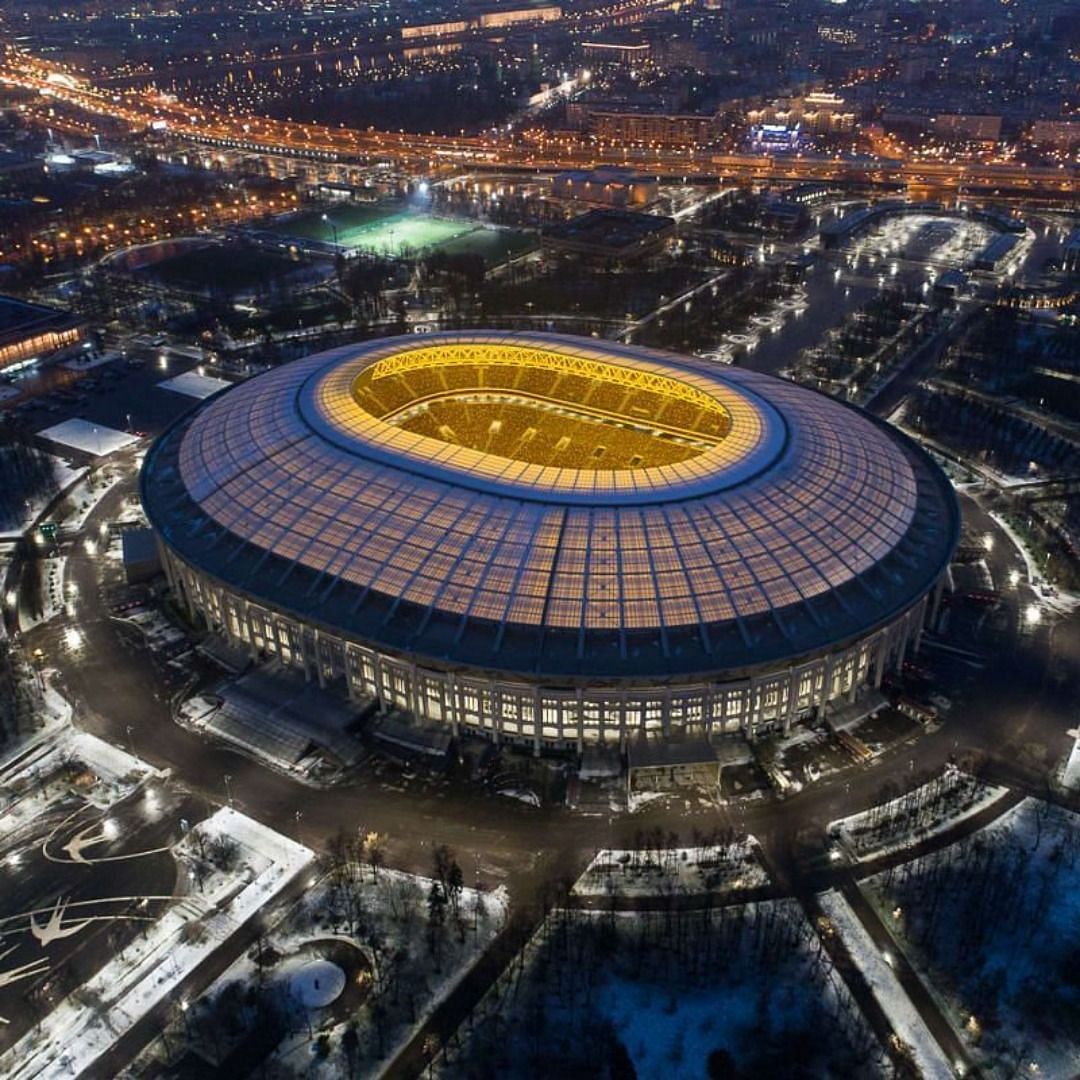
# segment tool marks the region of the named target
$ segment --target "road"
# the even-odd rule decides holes
[[[606,165],[632,166],[648,173],[672,177],[704,176],[757,181],[814,181],[960,190],[967,194],[1011,192],[1073,206],[1076,200],[1076,170],[966,160],[955,162],[869,158],[857,161],[826,157],[718,153],[713,147],[636,147],[598,143],[589,136],[537,132],[530,141],[506,132],[459,136],[340,128],[247,115],[239,117],[145,92],[122,96],[75,78],[39,57],[10,53],[0,71],[0,84],[41,94],[46,102],[59,102],[92,116],[120,121],[136,130],[159,126],[175,137],[210,145],[325,162],[351,161],[364,162],[388,161],[426,172],[449,168],[477,167],[550,171]]]
[[[1041,747],[1044,758],[1061,756],[1069,742],[1064,732],[1072,725],[1069,696],[1076,684],[1080,641],[1076,618],[1048,622],[1025,632],[1019,613],[1033,595],[1025,585],[1009,590],[998,621],[1009,625],[984,635],[995,652],[1009,656],[1009,665],[989,663],[978,673],[944,652],[931,660],[944,678],[963,684],[963,705],[941,730],[883,755],[875,765],[845,773],[842,783],[816,784],[782,802],[736,803],[718,810],[647,810],[632,817],[588,818],[557,808],[537,810],[466,787],[433,786],[419,792],[391,790],[369,776],[329,791],[313,790],[174,724],[165,688],[146,652],[126,641],[118,632],[99,590],[97,555],[89,556],[82,545],[69,545],[68,573],[79,594],[75,616],[83,642],[73,654],[65,637],[68,621],[62,617],[23,635],[27,649],[41,648],[77,707],[79,724],[119,744],[126,744],[128,726],[135,751],[155,765],[172,768],[176,777],[215,804],[225,799],[223,776],[229,773],[237,805],[285,833],[296,833],[295,811],[302,807],[305,841],[323,842],[341,829],[363,827],[386,835],[397,864],[425,870],[431,845],[445,843],[461,851],[482,851],[489,885],[532,862],[548,848],[553,827],[565,845],[591,851],[596,846],[631,846],[635,832],[661,826],[665,831],[730,824],[762,836],[800,826],[811,829],[875,801],[885,778],[896,780],[895,762],[906,757],[905,784],[939,769],[953,753],[974,752],[1021,786],[1037,785],[1045,767],[1019,750],[1029,743]],[[1004,582],[1024,565],[998,527],[974,500],[965,499],[965,516],[972,530],[996,538],[988,558],[996,581]],[[91,534],[116,514],[128,491],[122,484],[109,493],[89,518],[86,528]]]

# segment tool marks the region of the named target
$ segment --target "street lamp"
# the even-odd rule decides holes
[[[133,741],[132,737],[133,729],[132,725],[126,725],[125,729],[127,737],[128,747],[129,752],[134,756]]]
[[[230,785],[233,777],[229,774],[224,774],[223,778],[228,804],[231,808],[233,804],[233,799]]]

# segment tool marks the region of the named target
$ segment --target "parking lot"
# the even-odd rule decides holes
[[[55,365],[32,369],[6,379],[4,387],[17,393],[0,400],[0,434],[17,432],[30,435],[71,418],[78,418],[116,430],[155,435],[198,403],[195,399],[158,387],[160,382],[196,367],[198,362],[194,357],[143,342],[126,347],[126,357],[116,349],[107,350],[114,356],[105,362],[89,363],[85,369]]]

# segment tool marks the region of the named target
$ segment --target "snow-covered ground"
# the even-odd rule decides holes
[[[647,790],[628,792],[626,799],[626,807],[630,813],[637,813],[654,803],[663,803],[670,807],[681,806],[688,810],[695,807],[700,809],[715,808],[719,805],[719,796],[716,789],[702,786],[688,786],[659,791]],[[612,810],[616,811],[620,808],[613,803]]]
[[[82,987],[78,995],[66,998],[29,1033],[0,1057],[0,1073],[8,1080],[25,1080],[45,1076],[77,1075],[92,1065],[150,1009],[174,992],[184,979],[257,912],[276,898],[314,859],[314,852],[226,807],[195,827],[181,846],[191,847],[198,835],[209,841],[223,835],[240,846],[242,859],[249,867],[246,884],[238,871],[213,874],[204,883],[202,892],[179,900]],[[86,1007],[87,999],[101,1001],[101,1010]],[[202,933],[185,932],[186,927],[198,923]]]
[[[604,1076],[618,1059],[624,1063],[619,1074],[653,1080],[714,1075],[785,1076],[798,1059],[805,1075],[867,1078],[887,1075],[882,1049],[795,900],[780,900],[714,908],[711,912],[600,913],[572,909],[554,911],[487,993],[437,1063],[438,1075],[450,1078],[480,1076]]]
[[[1060,783],[1065,789],[1075,791],[1080,789],[1080,728],[1071,733],[1074,740],[1070,753],[1062,764],[1060,776]]]
[[[987,1077],[1002,1078],[1016,1075],[1020,1053],[1025,1075],[1071,1080],[1080,1074],[1080,939],[1080,816],[1036,799],[1027,799],[984,829],[947,848],[869,878],[864,887],[915,967],[919,970]]]
[[[118,621],[130,625],[139,630],[148,646],[155,649],[168,646],[185,640],[186,636],[184,632],[173,624],[158,609],[147,607],[119,616],[113,616]]]
[[[81,479],[71,490],[68,495],[68,500],[72,502],[74,509],[63,521],[64,527],[77,531],[81,531],[90,515],[107,493],[124,477],[118,469],[110,469],[110,471]]]
[[[830,823],[827,832],[838,837],[856,862],[903,850],[950,829],[1005,797],[1010,789],[984,783],[953,767],[940,776],[890,801]]]
[[[375,875],[371,868],[356,864],[351,886],[342,889],[332,875],[319,878],[268,933],[258,949],[249,950],[215,981],[192,1008],[188,1021],[203,1054],[217,1061],[243,1040],[245,1033],[215,1019],[215,1002],[227,1000],[237,985],[246,993],[256,985],[270,991],[281,984],[303,959],[329,946],[357,949],[365,968],[355,981],[366,988],[367,998],[346,1017],[332,1009],[314,1009],[295,1021],[292,1031],[283,1029],[281,1042],[271,1052],[270,1075],[287,1070],[311,1080],[334,1080],[344,1075],[339,1050],[346,1027],[355,1023],[359,1038],[360,1062],[352,1077],[375,1077],[471,968],[506,921],[508,906],[504,889],[482,893],[464,887],[458,902],[463,924],[455,927],[452,915],[445,928],[444,953],[437,963],[430,954],[426,937],[431,879],[383,868]],[[141,1060],[168,1058],[183,1046],[185,1029],[178,1026],[168,1048],[164,1039],[148,1049]],[[312,1031],[325,1036],[332,1051],[325,1060],[312,1056]],[[382,1035],[376,1034],[374,1007],[378,1003]]]
[[[857,965],[899,1039],[910,1048],[913,1060],[926,1080],[947,1080],[954,1075],[951,1064],[902,987],[894,971],[850,906],[839,892],[832,890],[818,897],[822,908],[828,916],[853,961]]]
[[[41,561],[42,584],[41,593],[41,615],[28,613],[22,606],[19,610],[19,623],[20,631],[25,632],[63,612],[72,598],[66,590],[66,556],[61,555],[54,557],[47,557]]]
[[[0,532],[0,540],[18,538],[38,519],[48,504],[55,496],[56,492],[64,491],[76,481],[85,475],[88,470],[84,467],[74,468],[66,461],[54,455],[48,455],[52,458],[54,475],[57,486],[55,493],[35,498],[25,508],[20,521],[15,527]]]
[[[1023,539],[1000,514],[988,510],[989,515],[1008,537],[1024,561],[1028,585],[1035,589],[1044,583],[1038,569],[1037,561],[1025,544]],[[1058,615],[1067,616],[1080,604],[1080,597],[1059,591],[1056,595],[1050,596],[1040,592],[1039,605]]]
[[[87,801],[101,808],[107,808],[126,796],[147,778],[165,775],[133,755],[93,735],[70,726],[70,707],[56,691],[46,686],[45,705],[53,719],[43,731],[20,746],[5,763],[0,763],[0,838],[8,838],[34,823],[51,804],[68,792],[70,786],[61,776],[66,763],[79,761],[98,778],[97,783],[81,792]]]
[[[605,849],[598,852],[573,887],[572,893],[582,896],[645,896],[695,893],[705,891],[727,891],[753,889],[768,884],[769,878],[758,857],[756,840],[753,836],[729,845],[712,845],[656,851]]]

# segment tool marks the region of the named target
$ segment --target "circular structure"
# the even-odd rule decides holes
[[[340,997],[346,986],[346,976],[341,967],[329,960],[323,959],[313,959],[287,971],[287,977],[289,992],[306,1009],[321,1009],[330,1006]]]
[[[461,333],[385,339],[322,353],[269,372],[209,400],[168,430],[148,453],[142,477],[144,505],[157,530],[170,583],[190,610],[257,654],[273,654],[324,682],[343,679],[352,695],[492,737],[558,747],[649,733],[753,731],[789,723],[879,680],[918,635],[956,543],[960,515],[948,481],[924,453],[889,426],[813,391],[769,376],[614,343],[544,334]]]

